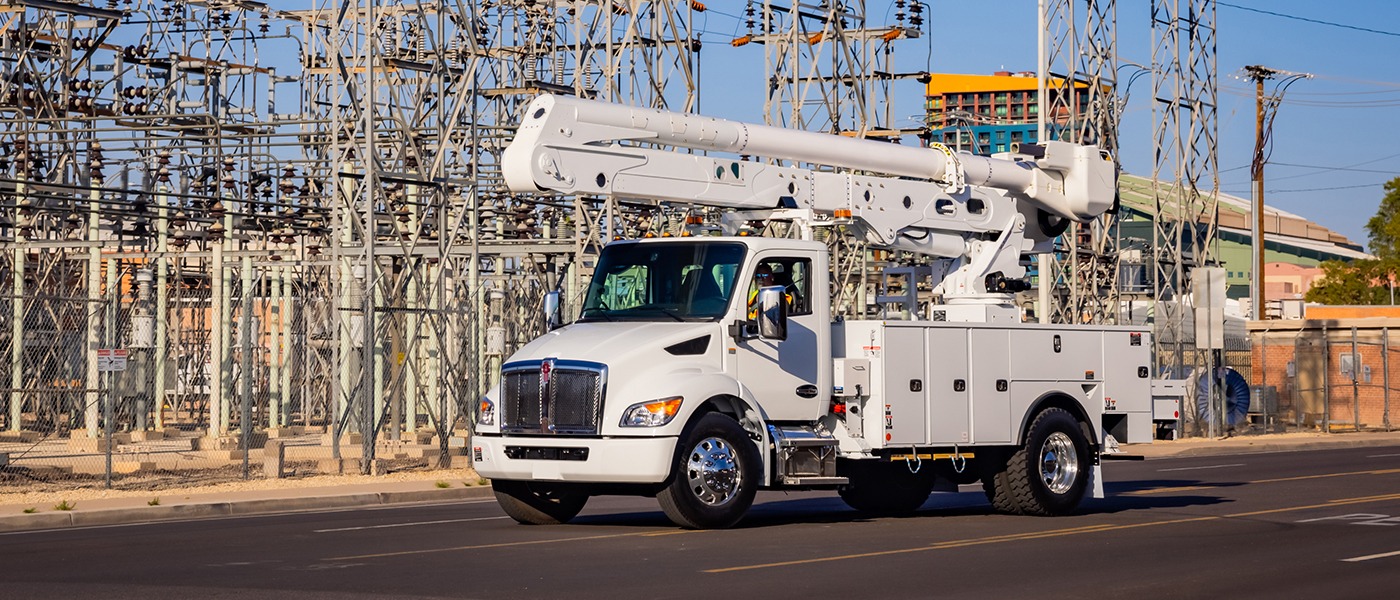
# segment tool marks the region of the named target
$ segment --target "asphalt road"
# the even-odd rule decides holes
[[[977,487],[958,493],[936,493],[917,515],[885,518],[850,511],[833,493],[761,493],[752,513],[734,530],[693,532],[673,527],[650,498],[594,498],[579,518],[565,526],[533,527],[513,523],[492,501],[394,507],[0,534],[0,598],[366,598],[389,597],[536,598],[903,598],[916,597],[1034,598],[1215,597],[1248,598],[1394,598],[1400,595],[1400,447],[1107,463],[1105,469],[1107,499],[1087,500],[1077,515],[1057,519],[995,515]]]

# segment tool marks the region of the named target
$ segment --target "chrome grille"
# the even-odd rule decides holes
[[[601,421],[606,383],[606,367],[598,363],[564,360],[510,362],[502,368],[502,430],[511,433],[538,434],[592,435],[598,433]],[[547,361],[549,377],[541,386],[541,369]]]

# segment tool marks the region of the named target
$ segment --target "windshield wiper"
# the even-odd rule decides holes
[[[679,322],[686,322],[685,319],[674,312],[672,310],[657,306],[648,306],[644,307],[637,307],[633,310],[653,310],[658,311],[674,319]]]
[[[597,307],[587,307],[583,309],[581,316],[587,318],[589,311],[595,311],[599,314],[605,319],[610,322],[614,322],[615,320],[612,316],[608,315],[605,310]]]

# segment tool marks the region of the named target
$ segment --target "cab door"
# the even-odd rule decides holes
[[[745,278],[741,279],[736,290],[740,310],[737,319],[751,318],[750,304],[758,287],[780,285],[784,287],[789,305],[787,339],[779,341],[754,338],[741,340],[730,338],[730,347],[734,349],[739,382],[760,404],[768,418],[774,420],[812,420],[827,412],[830,399],[830,381],[822,382],[821,357],[830,357],[826,265],[813,253],[789,251],[770,251],[759,254],[747,267]],[[755,281],[755,272],[771,271],[771,282]]]

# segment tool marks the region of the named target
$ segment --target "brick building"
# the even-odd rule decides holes
[[[1254,321],[1247,324],[1252,343],[1251,385],[1274,387],[1277,394],[1277,416],[1282,423],[1309,429],[1329,429],[1333,431],[1389,429],[1394,421],[1392,400],[1400,400],[1400,318],[1375,318]]]

